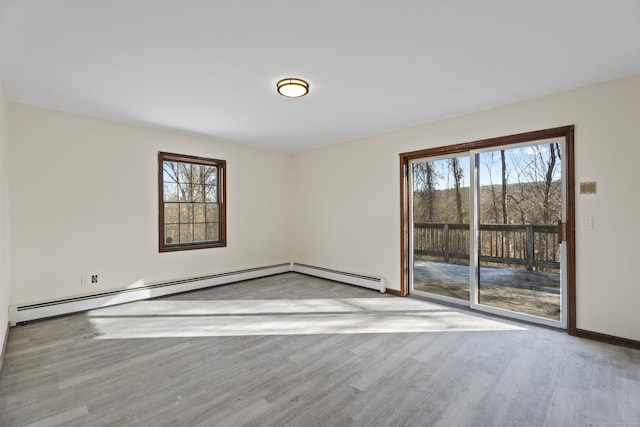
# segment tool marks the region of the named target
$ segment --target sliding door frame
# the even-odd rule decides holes
[[[566,213],[566,264],[567,332],[572,335],[576,335],[576,309],[575,280],[576,276],[575,253],[575,184],[574,161],[574,125],[566,126],[523,133],[440,147],[409,152],[400,154],[400,174],[401,258],[400,296],[406,296],[409,292],[410,262],[412,258],[409,253],[411,232],[410,227],[410,202],[412,191],[409,184],[410,162],[412,160],[428,157],[451,155],[513,144],[532,142],[552,138],[564,138],[566,146],[566,198],[567,202]]]

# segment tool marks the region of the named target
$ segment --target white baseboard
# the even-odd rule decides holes
[[[27,305],[14,305],[9,307],[9,319],[11,326],[15,326],[17,323],[51,317],[129,302],[163,296],[252,279],[283,273],[291,271],[291,263],[256,268],[214,275],[152,284],[131,289],[125,289],[78,297]]]
[[[287,263],[232,272],[200,277],[156,283],[130,289],[124,289],[46,302],[9,306],[9,322],[12,327],[18,323],[84,311],[129,302],[147,299],[237,282],[284,273],[291,271],[376,290],[384,293],[386,289],[385,282],[383,278],[337,271],[325,268],[292,262]]]
[[[384,278],[338,271],[330,269],[297,263],[292,263],[292,271],[332,280],[339,282],[350,284],[377,290],[383,293],[386,291],[386,282]]]

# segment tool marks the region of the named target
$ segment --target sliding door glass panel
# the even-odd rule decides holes
[[[477,203],[479,231],[478,252],[479,271],[478,290],[478,304],[559,321],[561,317],[561,277],[560,273],[561,257],[557,229],[557,221],[562,218],[563,203],[562,186],[562,140],[551,140],[532,145],[511,147],[479,153],[476,158],[478,183]]]
[[[469,254],[470,243],[469,224],[469,187],[470,177],[469,170],[470,160],[468,156],[456,157],[420,159],[411,163],[412,181],[412,245],[413,251],[412,290],[468,302],[470,297],[469,288],[470,279]]]

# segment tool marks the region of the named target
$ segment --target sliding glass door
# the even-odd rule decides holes
[[[476,179],[474,190],[474,226],[477,239],[473,263],[477,268],[478,273],[474,279],[475,298],[470,302],[473,307],[502,314],[507,310],[511,316],[556,326],[564,326],[562,312],[564,288],[561,271],[563,257],[562,242],[559,238],[558,222],[564,219],[563,165],[564,139],[557,138],[549,140],[512,146],[505,146],[472,153]]]
[[[562,224],[566,222],[567,205],[565,172],[566,140],[563,136],[502,145],[492,144],[488,147],[412,159],[408,162],[410,195],[409,200],[409,293],[467,306],[479,310],[562,328],[567,327],[566,304],[566,260]]]
[[[452,302],[469,301],[470,295],[469,233],[470,167],[470,156],[451,156],[447,157],[422,159],[411,163],[413,195],[412,199],[413,237],[412,241],[414,258],[412,264],[413,292],[418,294],[423,293],[445,301],[456,300]]]

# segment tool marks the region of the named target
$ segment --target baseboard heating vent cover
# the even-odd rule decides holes
[[[355,285],[380,291],[383,294],[386,290],[386,282],[384,278],[338,271],[330,269],[297,263],[292,263],[292,271],[332,280],[339,282]]]
[[[156,283],[134,288],[117,290],[76,297],[52,301],[23,305],[14,305],[9,307],[9,318],[11,326],[24,322],[51,317],[129,302],[141,300],[200,289],[278,274],[289,272],[291,268],[289,263],[224,273]]]

